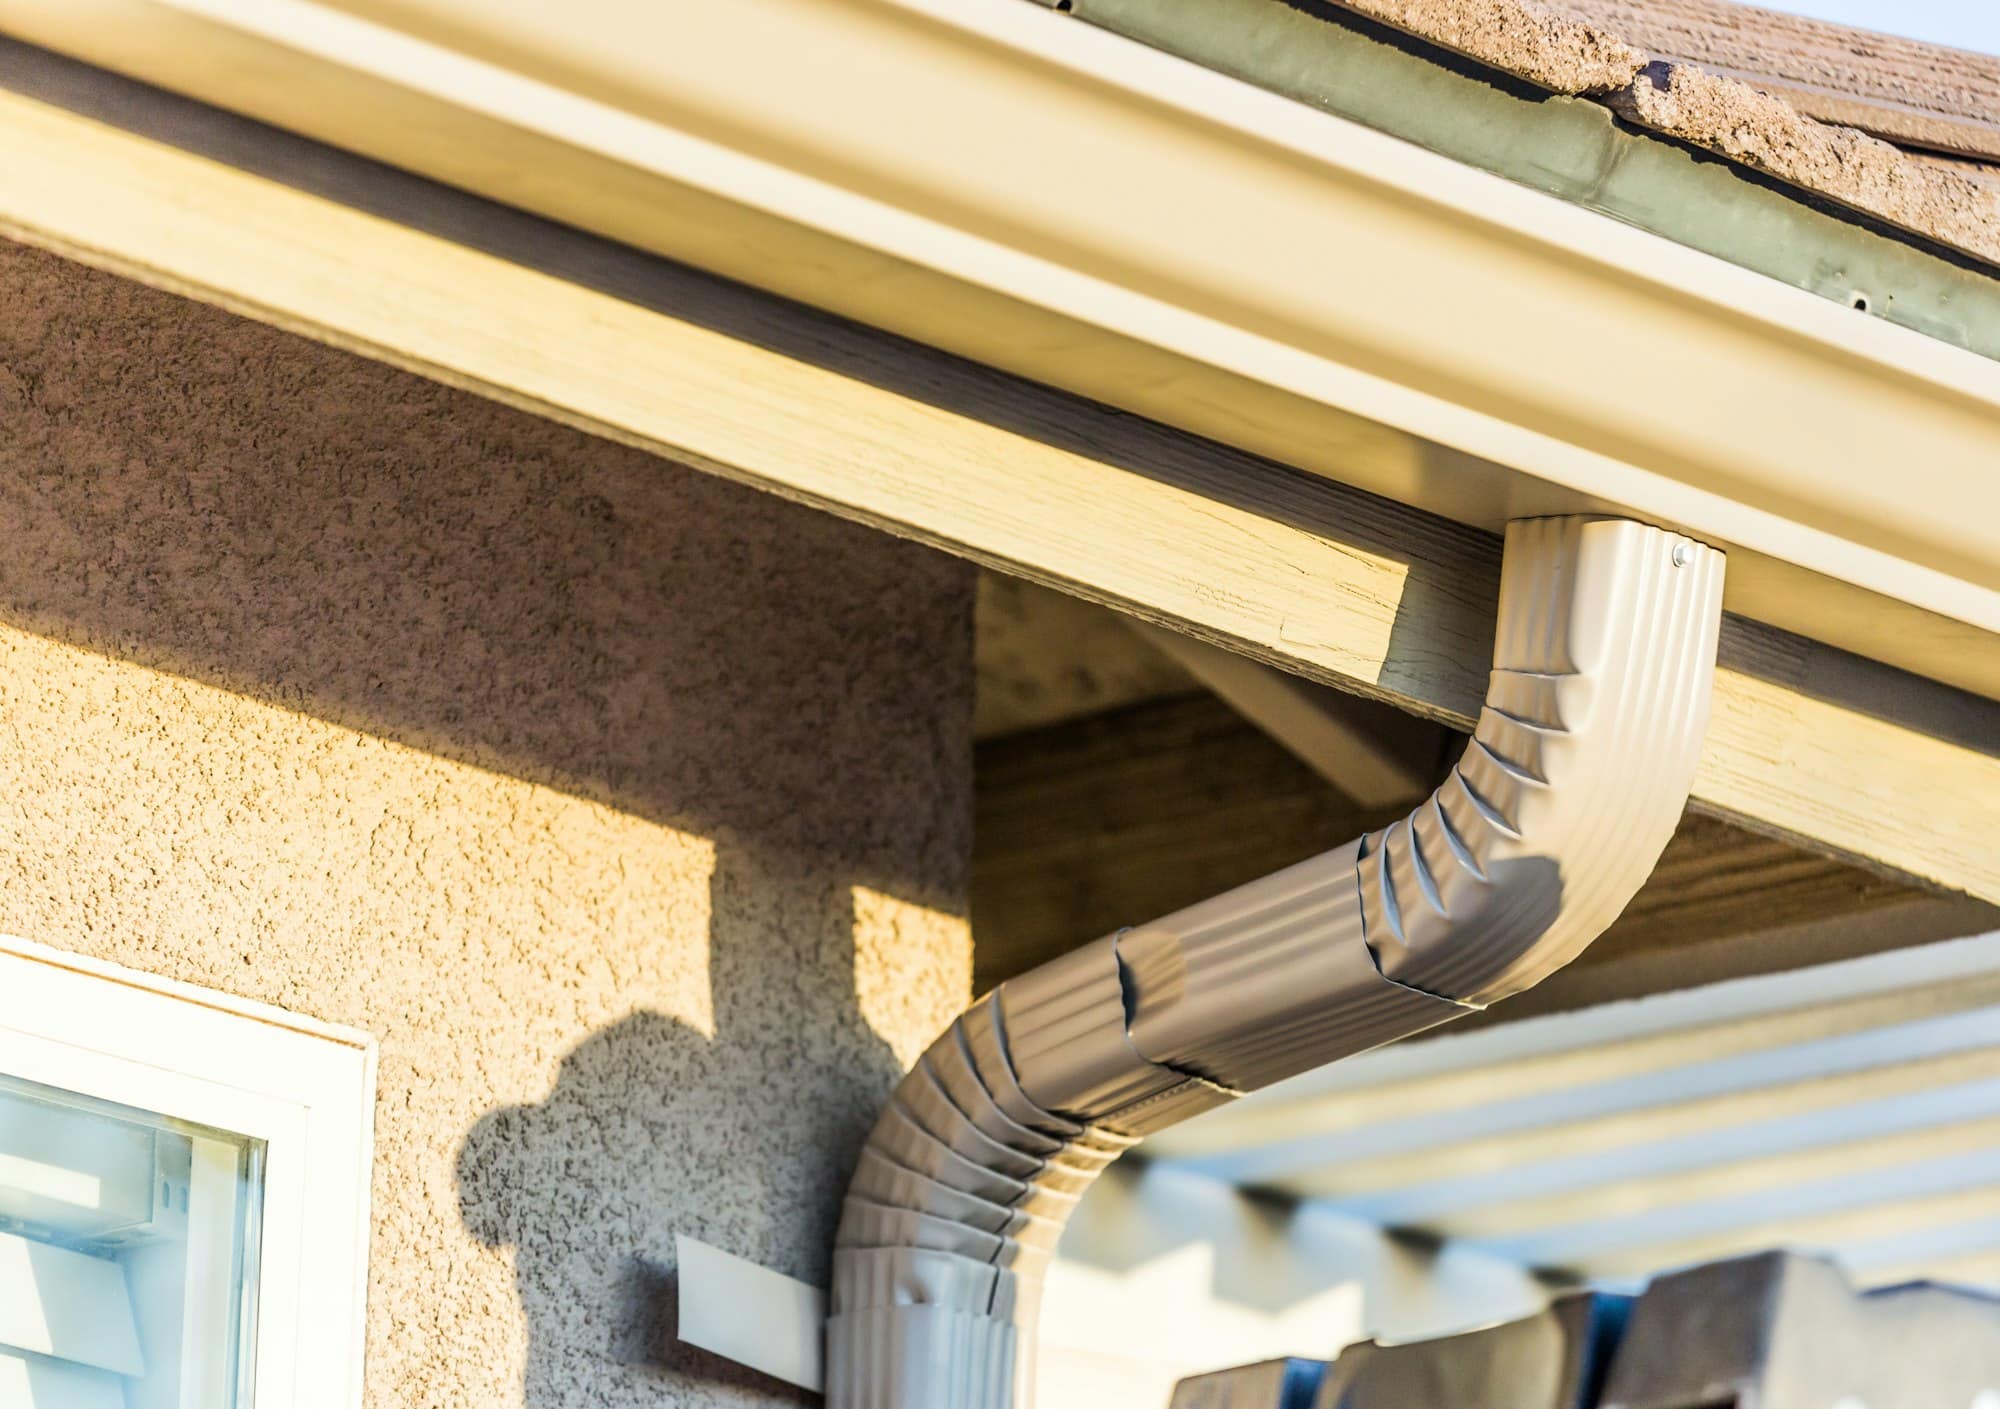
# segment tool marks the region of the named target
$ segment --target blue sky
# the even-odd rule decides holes
[[[2000,4],[1994,0],[1750,0],[1765,7],[2000,55]]]

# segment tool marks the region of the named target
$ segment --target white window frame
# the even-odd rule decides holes
[[[265,1142],[253,1381],[254,1409],[355,1409],[361,1402],[376,1044],[366,1033],[0,934],[0,1073],[248,1136]]]

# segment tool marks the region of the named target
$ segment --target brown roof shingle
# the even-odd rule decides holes
[[[1602,26],[1663,59],[1696,64],[1714,75],[1739,79],[1783,97],[1796,110],[1816,119],[1852,126],[1898,144],[2000,162],[2000,58],[1720,0],[1554,0],[1564,14]]]
[[[1930,141],[1902,137],[1913,145],[2000,159],[2000,60],[1713,0],[1339,0],[1346,8],[1555,92],[1604,101],[1625,119],[1932,241],[2000,266],[2000,185],[1972,163],[1952,164],[1909,153],[1858,128],[1820,119],[1802,86],[1867,108],[1874,128],[1929,121]]]

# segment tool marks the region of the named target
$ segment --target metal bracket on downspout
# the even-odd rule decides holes
[[[1613,518],[1517,520],[1507,530],[1493,668],[1475,733],[1448,780],[1406,819],[1321,856],[1149,924],[1106,937],[1003,984],[960,1015],[900,1084],[862,1151],[844,1206],[834,1257],[827,1363],[829,1409],[1022,1409],[1033,1402],[1034,1337],[1041,1274],[1074,1204],[1101,1169],[1144,1135],[1273,1082],[1444,1022],[1528,987],[1569,961],[1616,917],[1652,869],[1681,816],[1705,734],[1721,607],[1723,555],[1676,534]]]

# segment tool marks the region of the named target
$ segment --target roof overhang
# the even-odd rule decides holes
[[[2000,365],[1018,0],[743,0],[699,10],[599,0],[553,6],[434,0],[0,0],[0,27],[32,41],[480,193],[1491,531],[1520,515],[1606,510],[1676,527],[1731,552],[1731,610],[1949,682],[2000,697],[2000,479]]]
[[[1487,684],[1500,560],[1498,539],[1481,530],[913,343],[13,41],[0,41],[0,234],[873,526],[1429,718],[1470,727]],[[2000,861],[1991,844],[1993,798],[2000,789],[2000,704],[1737,615],[1725,615],[1694,807],[1768,833],[1986,899],[2000,900]],[[1961,624],[1965,663],[1991,659],[1991,637]],[[698,229],[685,212],[662,208],[661,228]],[[993,299],[995,316],[1018,315],[1021,305]]]

